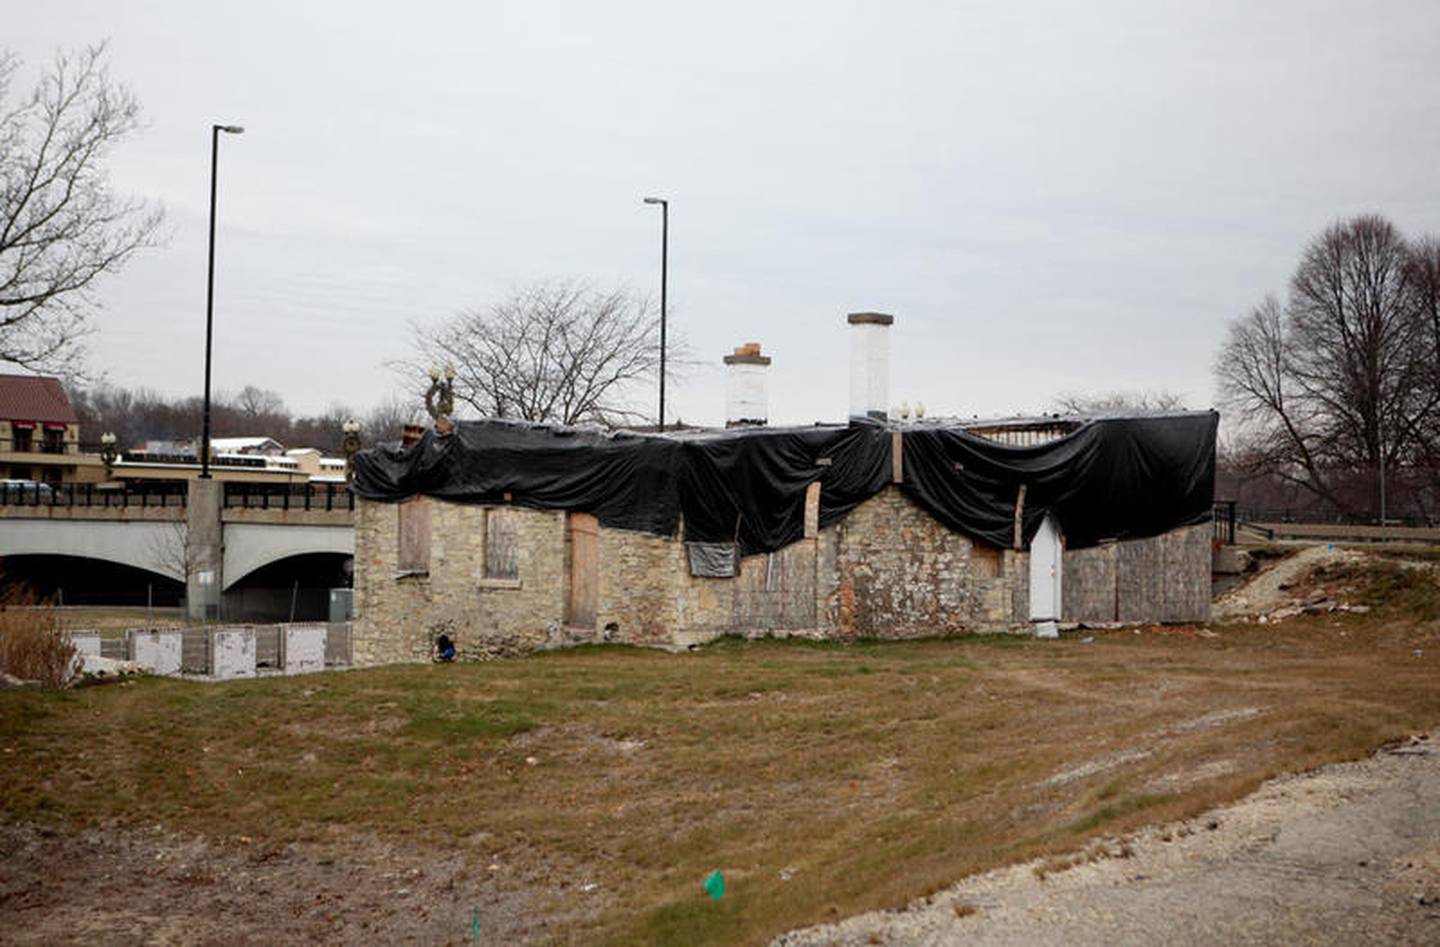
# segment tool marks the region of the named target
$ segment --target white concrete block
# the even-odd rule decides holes
[[[325,623],[291,623],[280,625],[281,666],[287,674],[311,673],[324,670],[327,630]]]
[[[179,628],[169,629],[128,629],[127,634],[127,652],[129,660],[146,668],[155,674],[170,675],[179,674],[182,666],[182,633]]]
[[[84,656],[101,656],[101,637],[99,631],[89,630],[76,630],[69,633],[70,639],[76,650],[77,654]]]
[[[256,677],[256,640],[254,630],[247,626],[215,627],[209,630],[210,658],[210,671],[212,676],[220,679],[251,678]]]
[[[1058,627],[1056,622],[1052,620],[1045,621],[1038,621],[1034,623],[1034,633],[1036,638],[1045,639],[1059,639]]]

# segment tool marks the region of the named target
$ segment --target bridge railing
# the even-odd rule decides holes
[[[298,510],[309,511],[349,511],[354,509],[354,497],[347,484],[339,483],[311,484],[276,484],[227,482],[225,486],[223,504],[226,509]]]
[[[104,486],[94,483],[74,483],[10,482],[0,484],[0,506],[19,507],[38,507],[42,506],[119,508],[184,507],[187,502],[187,485],[183,483],[133,483],[120,486]]]

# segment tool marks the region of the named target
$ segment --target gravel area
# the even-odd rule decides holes
[[[1274,779],[1245,800],[1186,822],[1155,826],[1127,838],[1103,840],[1069,867],[1050,859],[977,875],[903,910],[862,915],[834,924],[791,932],[773,941],[774,947],[873,945],[1198,944],[1271,944],[1440,943],[1440,747],[1431,738],[1419,737],[1364,760]]]

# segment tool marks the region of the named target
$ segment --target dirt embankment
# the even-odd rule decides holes
[[[1421,737],[1365,760],[1275,779],[1241,802],[1186,822],[1155,826],[1123,839],[1107,839],[1072,861],[1041,860],[979,875],[901,911],[866,914],[836,924],[787,933],[773,947],[894,945],[1175,944],[1273,944],[1440,943],[1440,746]]]

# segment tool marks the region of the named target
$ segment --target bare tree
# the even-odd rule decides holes
[[[158,571],[187,585],[191,577],[198,573],[206,558],[199,549],[193,549],[188,543],[188,528],[184,521],[165,522],[155,533],[148,537],[146,552],[150,561]]]
[[[590,422],[611,426],[643,416],[627,400],[632,384],[652,376],[659,364],[659,319],[651,303],[624,290],[599,291],[579,281],[546,281],[529,285],[488,309],[468,311],[435,328],[415,330],[416,361],[404,367],[416,378],[418,369],[449,364],[456,369],[454,396],[483,416],[574,424]]]
[[[245,385],[234,399],[233,407],[243,415],[250,418],[269,418],[287,413],[285,407],[283,398],[277,392],[252,385]]]
[[[1424,320],[1415,281],[1421,264],[1396,229],[1382,217],[1366,215],[1332,225],[1307,245],[1291,282],[1289,301],[1284,307],[1273,296],[1232,325],[1215,367],[1225,405],[1244,427],[1234,454],[1259,471],[1300,486],[1338,509],[1368,508],[1371,498],[1354,490],[1357,472],[1367,473],[1373,485],[1382,469],[1396,469],[1413,460],[1426,441],[1440,398],[1436,361],[1438,333]]]
[[[391,396],[365,414],[361,421],[361,434],[366,444],[371,444],[401,440],[405,425],[420,422],[426,417],[421,399]]]
[[[1130,412],[1170,412],[1188,410],[1182,395],[1167,391],[1115,391],[1101,394],[1087,395],[1069,393],[1056,396],[1054,403],[1059,410],[1069,413],[1088,414]]]
[[[140,201],[118,197],[110,191],[103,163],[110,149],[139,126],[140,106],[130,91],[112,82],[105,66],[104,44],[73,54],[61,54],[30,94],[11,104],[11,88],[20,61],[10,53],[0,54],[0,360],[36,369],[71,367],[86,330],[96,277],[119,269],[131,254],[155,241],[162,213]]]

